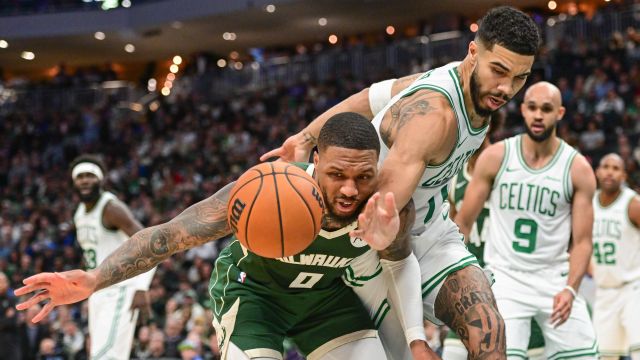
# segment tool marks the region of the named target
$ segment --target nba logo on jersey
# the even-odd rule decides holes
[[[350,240],[352,246],[357,248],[361,248],[362,247],[367,246],[367,244],[365,241],[358,237],[351,237]]]
[[[246,278],[246,273],[244,272],[240,272],[240,274],[238,276],[237,281],[240,283],[244,283]]]

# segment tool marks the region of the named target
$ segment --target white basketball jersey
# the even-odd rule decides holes
[[[460,62],[454,62],[427,72],[408,87],[395,96],[374,118],[372,122],[376,129],[380,139],[381,149],[379,161],[380,166],[388,155],[389,149],[385,144],[380,135],[380,127],[385,114],[394,103],[403,98],[411,95],[420,90],[427,90],[440,93],[447,99],[456,116],[458,127],[457,141],[454,149],[443,163],[435,165],[428,165],[412,198],[416,207],[416,219],[413,230],[414,234],[423,232],[431,221],[448,217],[448,185],[475,151],[482,145],[488,129],[488,125],[477,129],[472,127],[464,103],[462,87],[456,69]]]
[[[565,263],[568,259],[567,249],[569,244],[571,232],[571,203],[573,188],[570,173],[571,163],[577,152],[563,141],[552,158],[543,168],[533,169],[526,165],[522,151],[522,134],[505,140],[505,154],[498,174],[495,179],[489,200],[490,206],[490,234],[485,246],[485,260],[487,264],[524,271],[534,271]]]
[[[617,199],[607,207],[603,207],[600,203],[599,197],[600,191],[596,192],[593,201],[594,206],[593,245],[594,279],[597,286],[606,288],[619,287],[627,283],[640,279],[640,231],[631,221],[628,216],[628,207],[630,203],[638,194],[631,189],[623,188]]]
[[[104,191],[93,208],[87,213],[84,203],[80,203],[74,215],[74,220],[78,242],[83,250],[86,265],[88,269],[92,269],[96,267],[125,241],[129,238],[122,230],[113,230],[105,228],[102,221],[104,208],[109,201],[119,201],[115,195],[109,192]],[[119,284],[120,285],[129,285],[134,283],[134,277]]]

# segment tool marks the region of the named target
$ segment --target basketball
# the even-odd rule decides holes
[[[308,247],[319,233],[321,227],[324,205],[320,190],[313,178],[297,166],[278,161],[258,164],[241,175],[232,190],[228,205],[228,222],[235,235],[247,249],[263,257],[277,258],[295,255]]]

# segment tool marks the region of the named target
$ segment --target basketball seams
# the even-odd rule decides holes
[[[248,171],[255,171],[259,173],[259,175],[253,178],[246,180],[242,186],[241,186],[236,189],[235,186],[232,190],[232,193],[230,194],[229,199],[233,199],[237,193],[239,191],[251,182],[256,179],[261,178],[264,176],[260,170],[256,169],[251,169]],[[236,182],[240,181],[241,176]]]
[[[317,235],[318,231],[316,228],[316,224],[315,217],[310,207],[305,198],[299,190],[297,189],[289,178],[289,174],[290,173],[285,173],[285,177],[287,181],[297,194],[305,205],[311,217],[313,226],[313,233]],[[285,171],[286,172],[286,168]]]
[[[251,213],[258,197],[261,191],[263,183],[263,178],[264,176],[260,170],[254,169],[256,171],[260,174],[260,176],[252,179],[245,184],[243,186],[254,180],[258,179],[259,178],[260,179],[260,183],[250,207],[247,213],[247,215],[245,223],[245,233],[246,245],[249,250],[251,250],[249,237],[248,235],[249,225],[249,221]]]
[[[277,205],[278,213],[278,219],[280,231],[281,254],[281,256],[284,256],[284,233],[282,221],[282,214],[280,201],[278,189],[278,183],[273,163],[269,163],[271,167],[274,183],[275,196]],[[286,169],[288,166],[284,168],[286,172]]]

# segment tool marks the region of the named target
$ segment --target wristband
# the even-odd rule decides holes
[[[574,299],[577,298],[577,294],[575,290],[572,286],[568,285],[566,285],[563,289],[563,290],[567,290],[572,294]]]

